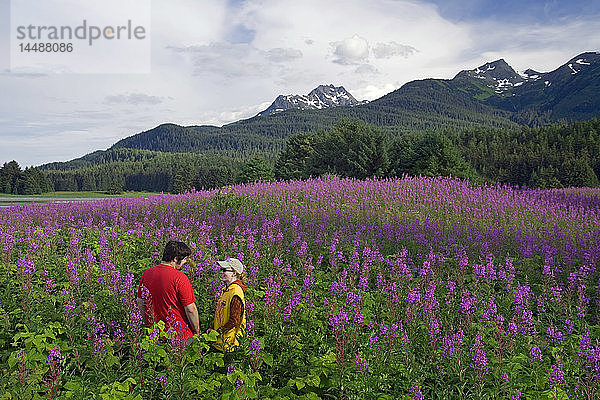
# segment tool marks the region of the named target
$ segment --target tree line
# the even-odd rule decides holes
[[[356,120],[342,120],[330,130],[313,133],[303,133],[292,136],[275,164],[274,174],[277,179],[302,179],[327,173],[332,173],[341,176],[363,178],[373,176],[389,177],[403,175],[452,176],[470,179],[473,183],[497,182],[534,188],[555,188],[576,186],[599,187],[600,165],[600,119],[569,123],[561,123],[533,128],[524,126],[514,129],[492,129],[476,128],[387,135],[377,128]]]
[[[600,119],[535,127],[501,128],[461,128],[412,132],[374,126],[360,120],[344,118],[328,129],[307,130],[290,136],[279,153],[273,153],[272,148],[254,148],[252,153],[249,148],[241,155],[231,150],[196,153],[173,153],[126,148],[114,148],[93,153],[71,162],[48,164],[42,167],[21,169],[14,160],[0,168],[0,190],[5,193],[32,194],[50,191],[103,191],[117,194],[123,190],[169,192],[177,193],[192,189],[208,189],[257,180],[290,179],[302,179],[329,174],[357,178],[411,175],[452,176],[470,179],[473,183],[496,182],[538,188],[581,186],[596,187],[600,185]]]

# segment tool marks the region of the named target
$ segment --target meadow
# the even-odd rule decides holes
[[[599,272],[600,250],[600,190],[581,188],[538,190],[501,186],[474,187],[465,181],[448,178],[407,177],[381,180],[324,179],[239,185],[218,190],[138,198],[117,198],[86,202],[18,206],[0,209],[0,399],[537,399],[597,399],[600,380]],[[192,261],[185,269],[196,295],[201,327],[208,329],[221,288],[216,262],[230,256],[240,258],[248,268],[247,332],[237,352],[225,355],[208,350],[216,333],[197,335],[187,349],[160,326],[143,328],[135,303],[135,293],[142,271],[158,263],[165,243],[170,239],[185,241],[193,249]]]

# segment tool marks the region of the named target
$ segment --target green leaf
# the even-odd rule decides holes
[[[12,369],[17,363],[16,353],[10,356],[12,357],[9,357],[8,362],[9,368]]]
[[[64,384],[65,389],[66,389],[70,391],[80,391],[81,389],[81,385],[79,381],[69,381]]]
[[[262,354],[262,358],[265,363],[270,366],[273,367],[273,355],[265,352],[265,353]]]
[[[250,399],[254,399],[258,398],[258,396],[256,390],[252,387],[246,387],[245,389],[245,393],[246,397]]]

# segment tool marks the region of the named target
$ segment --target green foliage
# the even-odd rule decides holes
[[[516,185],[525,185],[536,188],[547,188],[577,186],[597,187],[600,162],[600,118],[587,121],[581,121],[568,124],[561,123],[534,128],[525,127],[509,130],[486,130],[446,131],[445,133],[456,146],[464,157],[479,173],[485,180]]]
[[[460,178],[469,178],[476,183],[480,178],[475,170],[465,160],[458,150],[448,138],[439,132],[429,132],[417,137],[408,137],[404,136],[399,138],[392,144],[390,152],[392,156],[391,174],[398,176],[405,174],[415,176],[415,175],[436,176],[452,176]]]
[[[386,136],[379,130],[359,120],[342,119],[333,128],[321,135],[314,145],[315,150],[309,163],[308,171],[310,175],[318,176],[328,172],[339,176],[352,177],[363,179],[369,177],[383,176],[388,168],[387,143]]]
[[[0,171],[0,192],[11,194],[30,195],[53,191],[52,184],[45,174],[38,168],[27,168],[23,171],[15,160],[4,164]]]
[[[294,135],[287,140],[285,148],[280,154],[275,164],[275,178],[285,180],[295,179],[296,180],[308,178],[308,169],[310,160],[314,157],[315,149],[315,145],[317,141],[317,134],[313,133],[306,133],[302,132]]]
[[[239,174],[236,178],[236,183],[246,183],[258,181],[264,181],[266,182],[274,180],[273,168],[267,163],[265,159],[259,156],[255,156],[243,165]]]

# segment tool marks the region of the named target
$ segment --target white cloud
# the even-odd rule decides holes
[[[259,104],[233,110],[229,109],[230,110],[211,111],[202,115],[202,119],[205,124],[215,125],[220,126],[230,122],[249,118],[254,116],[268,108],[271,102],[266,102]]]
[[[398,82],[394,84],[390,83],[381,86],[367,85],[360,88],[354,91],[353,94],[356,99],[363,100],[367,100],[371,101],[381,97],[397,89],[401,86]]]
[[[361,64],[363,65],[359,65],[355,70],[355,74],[356,73],[360,75],[373,75],[379,73],[379,72],[375,66],[368,64]]]
[[[130,93],[128,94],[121,94],[108,96],[105,98],[105,102],[110,104],[111,103],[117,104],[120,103],[130,104],[134,105],[147,104],[151,105],[158,104],[163,102],[163,98],[156,96],[149,95],[141,93]]]
[[[369,45],[367,40],[356,34],[351,37],[337,42],[332,42],[331,44],[333,48],[334,62],[345,65],[355,65],[367,61],[369,54]]]
[[[403,45],[398,43],[394,41],[387,43],[378,43],[373,47],[373,51],[375,58],[384,58],[386,59],[398,56],[402,57],[407,58],[417,52],[418,50],[411,46],[407,45]]]
[[[302,53],[299,49],[285,48],[273,48],[268,51],[266,56],[269,61],[278,62],[284,62],[294,60],[302,57]]]

